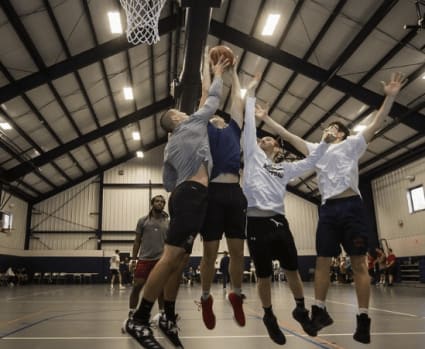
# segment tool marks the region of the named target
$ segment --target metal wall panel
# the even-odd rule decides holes
[[[46,200],[34,206],[32,217],[32,222],[31,227],[33,231],[85,231],[97,229],[98,214],[97,216],[98,208],[99,186],[97,176],[77,185]]]
[[[425,242],[423,237],[425,236],[425,211],[409,214],[407,196],[408,189],[425,184],[425,158],[396,170],[373,181],[372,186],[379,237],[388,241],[391,247],[393,241],[399,250],[393,251],[400,256],[425,255]]]
[[[136,184],[140,183],[145,184],[150,182],[155,183],[162,183],[162,176],[163,154],[164,147],[163,146],[153,149],[146,153],[144,158],[136,158],[123,164],[106,171],[104,175],[104,183],[121,183],[119,184],[127,183]]]
[[[72,234],[57,233],[57,234],[51,233],[47,234],[39,233],[34,233],[32,238],[30,240],[30,250],[65,250],[69,251],[88,250],[96,250],[97,246],[97,239],[94,239],[94,234],[80,234],[76,233]],[[72,257],[72,252],[68,254]]]
[[[2,209],[13,214],[13,218],[12,229],[10,232],[6,232],[0,233],[0,254],[13,254],[18,255],[24,248],[26,225],[26,217],[28,206],[26,202],[14,196],[10,196],[10,198],[5,205],[6,206]]]
[[[155,195],[160,194],[166,197],[168,204],[168,193],[161,189],[153,189],[151,193],[148,189],[120,188],[110,188],[104,187],[103,204],[103,223],[102,230],[111,231],[116,230],[120,231],[125,230],[134,230],[138,219],[148,213],[150,208],[150,194]]]
[[[318,207],[314,204],[288,192],[286,193],[285,204],[286,216],[289,222],[291,230],[295,240],[299,255],[315,255],[315,236],[318,219]]]

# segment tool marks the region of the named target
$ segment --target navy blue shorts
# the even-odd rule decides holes
[[[207,198],[208,188],[197,182],[193,181],[187,181],[180,184],[172,193],[169,199],[169,203],[170,222],[169,229],[166,240],[166,244],[184,248],[187,253],[191,254],[194,241],[203,224],[207,208]]]
[[[247,202],[239,183],[218,183],[210,182],[208,190],[208,205],[206,217],[201,233],[202,237],[204,241],[212,241],[221,240],[223,233],[225,233],[226,238],[239,239],[245,239],[246,216]]]
[[[366,216],[362,199],[358,196],[352,196],[352,197],[336,199],[328,199],[325,204],[320,207],[319,212],[319,219],[316,236],[316,250],[318,256],[327,257],[333,257],[341,254],[341,244],[348,256],[365,255],[368,249],[369,223]]]
[[[296,246],[286,218],[282,215],[276,215],[272,217],[248,217],[247,230],[247,241],[250,254],[256,269],[256,275],[260,278],[265,278],[271,276],[273,272],[272,261],[279,260],[280,266],[284,269],[294,271],[298,269],[298,258]]]

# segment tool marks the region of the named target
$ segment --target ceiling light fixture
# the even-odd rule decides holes
[[[132,132],[132,136],[133,140],[137,140],[136,141],[141,139],[140,133],[138,132]]]
[[[269,14],[267,18],[266,23],[263,29],[262,34],[264,36],[271,36],[273,33],[275,29],[280,18],[280,14]]]
[[[248,89],[241,89],[240,92],[241,98],[244,98],[246,94],[247,90]]]
[[[12,127],[9,123],[5,122],[1,122],[0,124],[0,128],[2,128],[4,130],[11,130],[12,128]]]
[[[143,151],[138,151],[137,150],[136,155],[138,158],[143,158],[144,156],[144,155]]]
[[[123,32],[121,22],[120,13],[118,12],[108,12],[108,16],[110,27],[111,33],[116,34],[122,34]]]
[[[134,98],[133,94],[133,90],[132,87],[124,87],[123,90],[125,100],[133,100]]]

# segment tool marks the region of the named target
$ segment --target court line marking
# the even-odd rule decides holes
[[[338,345],[323,338],[315,337],[311,337],[297,330],[285,323],[278,321],[279,327],[292,335],[323,349],[327,349],[331,348],[336,349],[345,349]],[[262,321],[262,316],[258,315],[260,314],[246,306],[245,310],[254,315]]]
[[[107,337],[99,336],[97,337],[4,337],[3,340],[96,340],[100,339],[111,340],[122,340],[133,339],[129,336],[123,336]],[[181,339],[223,339],[254,338],[269,338],[269,335],[248,335],[246,336],[180,336]],[[375,332],[370,335],[377,336],[384,336],[391,335],[389,336],[410,335],[425,335],[425,332]],[[334,334],[322,334],[318,337],[348,336],[352,336],[352,333],[336,333]],[[286,334],[285,337],[298,337],[297,335],[291,334]],[[164,337],[160,336],[155,337],[159,339],[164,339]]]
[[[409,313],[399,312],[383,309],[380,308],[370,307],[369,310],[394,314],[399,315],[401,315],[409,317],[422,318],[420,315],[413,314]],[[327,299],[326,302],[331,303],[343,305],[345,305],[356,308],[359,306],[351,304],[348,303],[330,300]]]

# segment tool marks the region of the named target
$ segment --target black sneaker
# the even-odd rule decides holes
[[[164,312],[159,319],[158,323],[158,327],[162,332],[167,339],[177,348],[181,349],[185,349],[184,348],[178,336],[178,331],[179,329],[176,324],[176,319],[172,320],[168,320]]]
[[[293,310],[292,314],[293,318],[300,323],[303,329],[309,336],[313,336],[313,337],[317,336],[317,330],[313,324],[311,319],[309,318],[309,314],[308,310],[304,308],[297,307]]]
[[[286,339],[277,322],[276,316],[272,315],[264,315],[263,320],[264,323],[267,329],[269,335],[272,340],[276,343],[280,345],[284,345],[286,343]]]
[[[356,341],[366,344],[370,343],[370,328],[371,320],[368,316],[367,314],[361,314],[356,316],[357,318],[357,327],[353,337]]]
[[[132,336],[143,348],[148,349],[164,349],[156,340],[153,335],[151,328],[147,325],[143,325],[134,320],[129,319],[126,322],[125,328],[126,332]]]
[[[325,307],[324,309],[323,309],[313,304],[312,309],[312,322],[317,331],[321,330],[323,328],[332,324],[333,320],[330,316]]]

